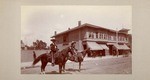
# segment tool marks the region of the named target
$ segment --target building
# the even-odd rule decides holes
[[[57,41],[56,44],[57,44],[59,49],[61,50],[66,47],[70,45],[71,41],[76,41],[76,49],[77,47],[78,51],[81,51],[87,48],[89,48],[91,49],[93,53],[92,54],[88,54],[88,56],[92,56],[103,55],[103,56],[108,55],[116,55],[118,51],[118,54],[122,54],[125,51],[130,50],[130,48],[128,46],[130,46],[128,43],[129,43],[129,38],[128,33],[129,29],[124,29],[124,28],[118,31],[112,30],[113,29],[108,29],[103,27],[90,24],[86,23],[81,25],[81,21],[79,21],[78,24],[78,26],[71,29],[69,28],[65,31],[57,34],[56,30],[55,33],[55,35],[51,37],[55,37]]]

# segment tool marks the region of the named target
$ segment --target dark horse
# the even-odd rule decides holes
[[[86,49],[81,52],[77,52],[77,55],[73,56],[72,56],[68,58],[67,59],[74,62],[78,62],[79,64],[79,72],[81,69],[81,62],[83,62],[84,58],[85,57],[87,53],[91,53],[91,52],[90,48],[88,48]],[[75,58],[76,56],[76,60]]]
[[[69,51],[71,53],[73,53],[71,49],[68,47],[66,48],[61,51],[55,53],[55,64],[58,65],[59,65],[59,73],[63,73],[62,72],[63,69],[61,68],[65,67],[65,63],[66,63],[68,56]],[[41,73],[45,74],[45,68],[48,62],[52,63],[50,62],[52,62],[51,59],[47,59],[49,58],[48,53],[43,53],[45,54],[42,54],[36,58],[33,62],[33,66],[38,62],[41,60],[41,64],[42,62],[41,67]]]

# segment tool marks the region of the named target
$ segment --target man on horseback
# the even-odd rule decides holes
[[[71,44],[70,49],[73,50],[72,57],[73,55],[75,62],[77,59],[77,49],[75,47],[76,42],[74,41],[72,41]]]
[[[56,44],[56,39],[54,38],[51,39],[52,43],[50,45],[50,51],[51,49],[50,54],[52,58],[52,66],[56,65],[55,64],[55,58],[54,54],[58,51],[58,48]]]

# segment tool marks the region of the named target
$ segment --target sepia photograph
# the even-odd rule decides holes
[[[21,28],[20,53],[20,68],[21,74],[38,74],[42,75],[44,74],[48,75],[55,74],[110,74],[132,74],[132,6],[98,6],[92,5],[94,6],[86,5],[57,5],[45,6],[47,5],[41,6],[31,6],[25,5],[27,6],[21,6]]]
[[[150,72],[149,68],[150,62],[149,50],[150,46],[148,44],[150,40],[149,32],[150,18],[150,0],[0,0],[0,65],[0,80],[79,80],[144,80],[150,80],[150,75],[149,77]]]

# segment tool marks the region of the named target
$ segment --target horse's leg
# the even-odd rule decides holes
[[[41,74],[43,74],[44,69],[43,68],[44,62],[45,61],[41,60]]]
[[[81,66],[81,62],[79,62],[79,71],[80,73]]]
[[[62,67],[62,71],[65,72],[65,64],[63,64]]]
[[[66,60],[63,64],[63,72],[65,72],[65,68]]]
[[[59,64],[59,72],[61,75],[62,71],[62,64]]]
[[[39,74],[43,74],[43,63],[41,66],[41,73]]]
[[[41,74],[45,74],[45,68],[47,64],[47,61],[45,60],[41,60]]]
[[[48,62],[44,62],[43,67],[43,74],[45,74],[45,68]]]

